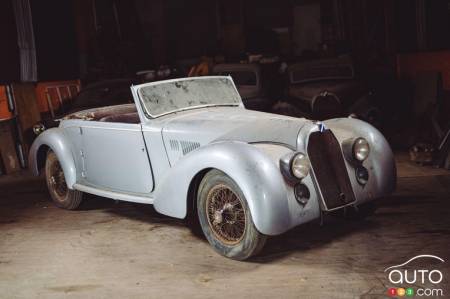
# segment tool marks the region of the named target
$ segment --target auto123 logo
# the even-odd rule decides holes
[[[388,295],[394,297],[404,297],[402,296],[412,297],[416,296],[421,297],[444,297],[445,295],[443,290],[440,285],[444,278],[444,272],[438,268],[440,265],[445,262],[442,258],[432,255],[418,255],[401,264],[392,266],[385,269],[384,271],[387,275],[389,281],[394,287],[388,288]]]

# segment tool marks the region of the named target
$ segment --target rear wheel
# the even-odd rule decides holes
[[[47,185],[50,195],[53,201],[58,207],[70,210],[74,210],[81,204],[83,193],[79,191],[75,190],[70,190],[67,186],[65,179],[64,173],[60,164],[54,152],[50,150],[47,155],[45,167],[45,173]]]
[[[201,227],[208,241],[217,252],[227,257],[238,260],[244,260],[258,253],[264,245],[267,237],[259,232],[257,230],[253,222],[247,202],[242,192],[235,182],[225,174],[217,170],[212,170],[205,175],[199,187],[197,202],[197,210]]]

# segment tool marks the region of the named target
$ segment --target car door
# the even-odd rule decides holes
[[[124,193],[149,194],[153,189],[153,178],[151,165],[148,157],[146,145],[143,138],[141,124],[98,122],[87,122],[89,123],[81,127],[83,143],[83,147],[82,158],[84,162],[82,177],[89,185],[99,188]]]

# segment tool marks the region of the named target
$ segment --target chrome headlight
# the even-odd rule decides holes
[[[310,162],[306,155],[302,153],[298,153],[292,158],[291,165],[291,169],[292,175],[299,179],[301,179],[305,178],[308,174],[310,170]]]
[[[370,147],[368,141],[365,139],[360,137],[356,139],[353,145],[353,157],[357,160],[361,162],[365,160],[369,155],[370,151]]]
[[[45,127],[42,123],[38,123],[33,126],[33,131],[35,135],[38,135],[45,131],[46,128]]]

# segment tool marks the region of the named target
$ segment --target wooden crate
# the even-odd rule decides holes
[[[38,83],[35,90],[37,103],[39,112],[43,115],[48,115],[54,118],[58,113],[64,106],[68,102],[76,96],[80,89],[80,80],[72,80],[70,81],[63,81],[41,82]]]
[[[13,113],[9,104],[9,101],[7,93],[7,86],[3,85],[0,85],[0,121],[8,120],[12,118],[13,117]]]
[[[30,83],[15,83],[11,85],[15,103],[15,107],[17,119],[18,131],[18,135],[24,147],[24,153],[27,154],[29,148],[34,140],[35,136],[33,132],[33,126],[41,120],[41,117],[38,109],[35,92],[35,88],[34,84]]]
[[[440,72],[442,75],[444,89],[450,90],[450,53],[449,49],[444,51],[411,53],[397,54],[397,74],[399,78],[405,79],[411,79],[415,77],[418,73],[425,72]]]
[[[21,167],[19,159],[17,155],[16,148],[17,141],[14,135],[15,129],[13,119],[5,121],[0,121],[0,167],[2,174],[10,174],[19,171]]]

